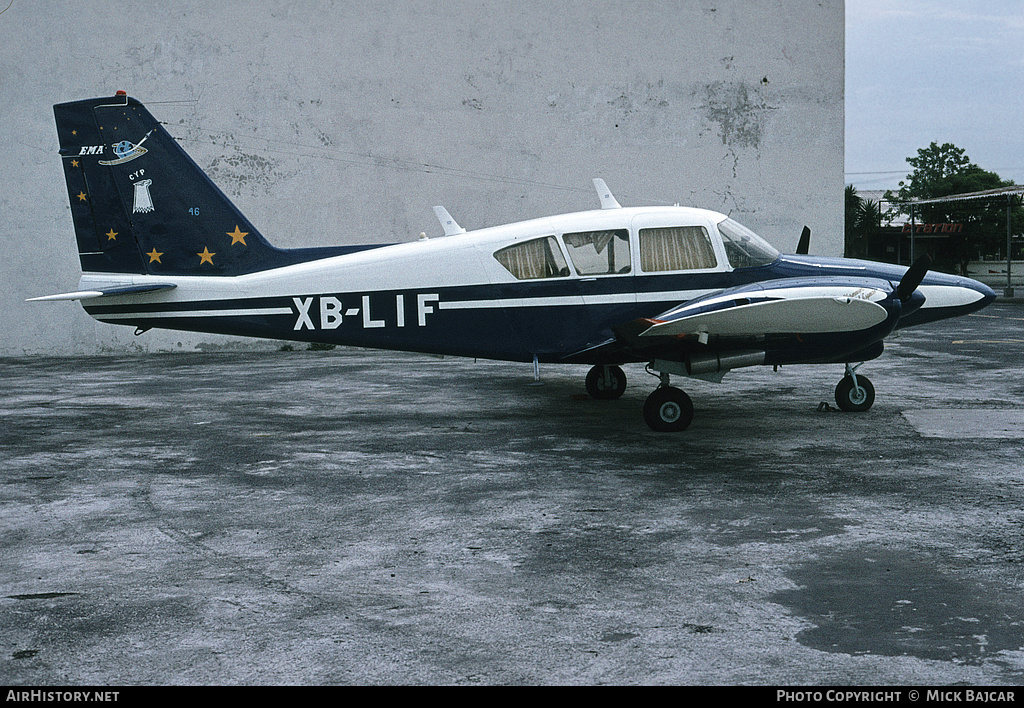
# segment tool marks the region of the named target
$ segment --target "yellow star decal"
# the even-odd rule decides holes
[[[204,251],[196,254],[200,257],[200,266],[204,263],[208,263],[213,266],[213,262],[212,258],[215,254],[215,252],[212,253],[208,251],[208,247],[204,247]]]
[[[146,254],[150,259],[150,263],[156,262],[161,264],[160,257],[165,253],[156,251],[155,246],[152,251]]]
[[[248,234],[248,232],[241,232],[239,227],[237,224],[233,232],[227,232],[227,235],[231,237],[232,241],[231,246],[237,243],[241,243],[243,246],[247,246],[244,239]]]
[[[112,240],[116,240],[116,236],[118,235],[118,232],[115,232],[111,227],[111,230],[105,234],[108,238],[108,241]]]
[[[77,198],[81,201],[86,201],[86,195],[84,192],[80,192],[77,196]]]
[[[73,159],[71,163],[72,167],[77,167],[79,166],[79,162],[75,159]]]
[[[72,135],[75,136],[77,135],[77,130],[72,130]]]

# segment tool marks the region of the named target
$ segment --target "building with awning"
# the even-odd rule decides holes
[[[1019,204],[1024,187],[1014,185],[995,189],[901,202],[886,199],[884,191],[864,191],[857,194],[862,200],[878,203],[881,220],[878,229],[864,235],[862,245],[866,257],[872,260],[909,265],[917,257],[926,253],[932,258],[934,269],[975,277],[991,285],[1004,285],[1007,294],[1012,295],[1013,285],[1024,283],[1024,235],[1012,233],[1012,209]],[[981,207],[1005,203],[1006,225],[1006,240],[993,248],[980,245],[974,232],[976,225],[965,220],[933,223],[919,220],[922,206],[973,202]]]

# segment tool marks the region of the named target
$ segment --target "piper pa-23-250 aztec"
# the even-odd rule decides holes
[[[115,96],[54,105],[54,113],[83,273],[78,291],[33,300],[81,300],[85,311],[101,322],[134,326],[137,332],[163,328],[521,362],[589,364],[585,389],[596,399],[616,399],[627,386],[621,364],[642,362],[661,382],[643,405],[644,420],[656,431],[683,431],[694,417],[688,394],[670,385],[671,374],[717,380],[731,369],[757,365],[846,364],[834,398],[844,411],[866,411],[874,401],[873,386],[856,368],[883,353],[883,339],[896,329],[975,312],[996,298],[991,288],[968,278],[930,272],[925,258],[908,268],[858,260],[807,256],[807,228],[794,255],[784,255],[741,224],[714,211],[681,207],[621,208],[602,180],[595,179],[601,209],[466,231],[441,207],[434,207],[446,237],[386,245],[279,249],[270,244],[139,102],[120,91]]]

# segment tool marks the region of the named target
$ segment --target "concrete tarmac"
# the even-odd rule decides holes
[[[640,404],[657,383],[639,367],[625,367],[631,386],[618,401],[591,401],[583,391],[584,367],[543,367],[536,387],[530,366],[345,349],[8,359],[0,363],[0,685],[295,684],[485,684],[1020,685],[1024,679],[1024,370],[1024,305],[997,303],[976,315],[900,334],[880,358],[860,368],[875,384],[877,401],[867,414],[840,413],[831,396],[842,366],[763,368],[733,371],[721,385],[678,379],[696,402],[695,423],[682,434],[656,434],[643,424]]]

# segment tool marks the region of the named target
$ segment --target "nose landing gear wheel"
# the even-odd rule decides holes
[[[872,384],[866,377],[859,375],[855,376],[847,375],[838,384],[835,391],[835,399],[841,410],[848,412],[864,412],[871,408],[875,398],[875,392]]]
[[[621,397],[626,388],[626,377],[622,369],[615,365],[596,365],[588,373],[585,380],[587,393],[593,398],[599,400],[612,400]]]
[[[691,424],[694,414],[693,404],[689,396],[682,390],[669,386],[662,386],[655,390],[645,401],[643,411],[645,421],[650,428],[658,432],[677,432],[685,430]]]

